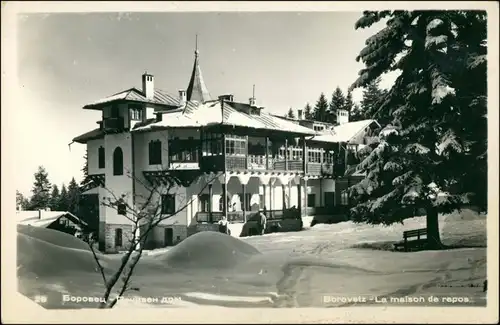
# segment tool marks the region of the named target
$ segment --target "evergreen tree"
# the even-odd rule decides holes
[[[29,206],[30,210],[44,209],[49,206],[51,186],[50,182],[48,178],[48,174],[43,166],[39,166],[37,171],[34,175],[35,180],[33,185],[32,192],[32,196],[30,200]]]
[[[28,207],[29,203],[22,193],[17,190],[16,191],[16,210],[26,210]]]
[[[333,124],[336,124],[337,120],[337,112],[339,109],[343,109],[345,107],[346,99],[340,87],[337,87],[334,92],[333,92],[331,101],[329,105],[328,112],[328,119],[329,120],[325,121]]]
[[[392,124],[398,127],[399,132],[381,138],[380,143],[374,145],[370,154],[358,165],[358,170],[367,172],[365,179],[351,188],[350,193],[356,206],[351,209],[351,216],[356,221],[389,224],[401,221],[417,209],[425,209],[427,217],[428,248],[440,248],[441,244],[438,223],[438,213],[451,211],[460,207],[463,202],[476,205],[485,211],[487,202],[487,192],[486,47],[486,13],[477,11],[366,11],[356,24],[356,28],[368,27],[384,18],[389,18],[386,27],[368,40],[358,59],[363,61],[366,67],[351,88],[365,87],[385,72],[397,70],[401,73],[379,107],[384,116],[393,116]]]
[[[323,122],[327,121],[328,107],[328,102],[323,92],[321,94],[315,106],[313,113],[313,118],[314,120]]]
[[[57,209],[59,211],[68,211],[69,203],[69,201],[68,192],[65,184],[63,182],[61,189],[59,197],[59,201]]]
[[[376,119],[380,124],[384,126],[388,124],[392,120],[392,116],[385,114],[380,108],[384,101],[384,97],[386,94],[386,92],[380,88],[380,76],[366,85],[363,91],[363,95],[361,103],[362,115],[365,116],[361,119]]]
[[[355,105],[353,101],[352,95],[352,91],[350,90],[349,90],[345,99],[344,108],[346,110],[350,113],[354,110],[354,107]]]
[[[309,103],[307,103],[304,109],[304,119],[309,120],[313,120],[314,118],[312,111],[312,109]]]
[[[74,178],[72,178],[68,186],[68,197],[67,201],[68,206],[67,211],[68,211],[74,214],[77,214],[78,212],[79,203],[80,191],[79,187]]]
[[[353,122],[362,120],[366,119],[366,117],[362,109],[359,104],[355,104],[353,107],[353,109],[351,110],[349,118],[350,122]]]
[[[51,210],[57,210],[60,198],[60,194],[58,186],[55,183],[52,188],[51,197],[50,196],[49,206]]]
[[[289,118],[295,118],[295,115],[293,110],[290,106],[290,108],[286,116]]]
[[[85,154],[83,158],[84,158],[84,165],[81,170],[83,174],[83,177],[81,183],[82,184],[87,180],[88,174],[88,150],[86,150]]]

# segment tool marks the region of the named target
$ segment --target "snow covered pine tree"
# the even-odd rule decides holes
[[[381,108],[386,116],[391,115],[398,131],[381,138],[379,143],[367,148],[366,157],[356,169],[367,172],[365,179],[350,188],[351,201],[355,206],[350,210],[353,221],[377,224],[390,224],[403,221],[418,209],[425,209],[427,221],[427,249],[438,249],[442,247],[439,230],[438,213],[458,209],[465,203],[475,205],[485,211],[487,207],[487,136],[486,13],[478,11],[365,11],[354,28],[366,28],[386,18],[386,27],[368,39],[357,60],[362,60],[367,68],[361,70],[351,89],[365,86],[384,73],[394,71],[401,72],[390,91],[386,94]]]

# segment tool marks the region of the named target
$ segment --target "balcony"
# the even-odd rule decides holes
[[[102,125],[101,123],[103,129],[109,131],[120,131],[124,129],[125,128],[124,119],[123,117],[119,117],[115,118],[106,118],[102,121]]]

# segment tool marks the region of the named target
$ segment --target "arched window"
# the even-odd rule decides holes
[[[120,228],[116,228],[115,231],[115,247],[121,247],[122,245],[122,229]]]
[[[103,169],[101,168],[105,168],[105,151],[103,147],[101,145],[98,150],[98,168]]]
[[[121,148],[119,147],[118,147],[114,150],[113,157],[113,175],[123,175],[123,153]]]
[[[222,195],[219,199],[219,211],[223,211],[223,198]],[[228,197],[226,197],[227,201],[227,206],[228,210],[230,209],[230,205],[231,199]]]

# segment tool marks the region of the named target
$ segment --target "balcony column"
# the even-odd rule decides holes
[[[221,182],[222,192],[222,201],[223,199],[222,210],[223,216],[227,218],[227,209],[228,211],[227,202],[227,181],[225,173],[219,177],[220,184]]]
[[[302,194],[300,181],[298,185],[297,183],[297,188],[298,204],[298,210],[300,211],[301,217],[302,215]]]
[[[264,184],[266,183],[262,184],[263,190],[263,211],[264,209],[267,213],[266,199],[267,195],[266,187],[266,184]]]

